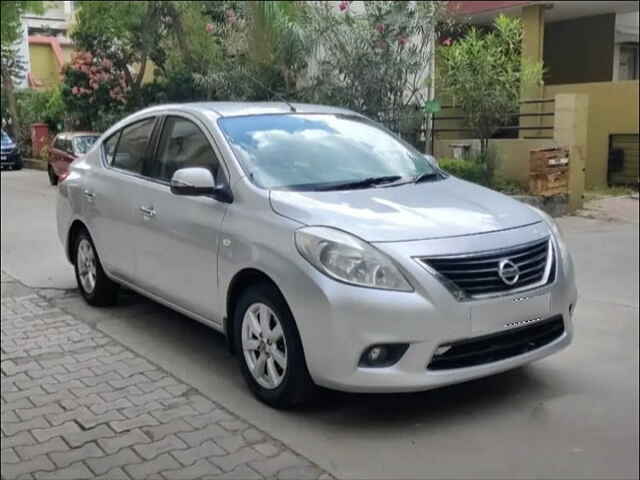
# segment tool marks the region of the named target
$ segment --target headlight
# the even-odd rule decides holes
[[[540,215],[551,231],[555,239],[558,246],[559,252],[565,272],[570,269],[572,260],[567,246],[565,242],[564,237],[560,228],[556,221],[549,215],[545,212],[535,207],[529,206]]]
[[[305,227],[295,232],[295,243],[300,254],[321,272],[339,281],[358,286],[380,289],[403,291],[413,291],[412,287],[389,258],[369,244],[352,235],[342,231],[326,227]]]

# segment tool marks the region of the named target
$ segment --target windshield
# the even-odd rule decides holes
[[[436,173],[436,171],[423,155],[371,121],[353,115],[319,114],[276,114],[222,118],[218,122],[242,166],[254,183],[263,188],[300,190],[340,188],[341,184],[345,185],[354,184],[354,189],[381,184],[368,181],[376,179],[387,180],[411,180],[419,175]]]
[[[94,135],[89,136],[78,136],[73,138],[73,149],[76,154],[85,154],[93,145],[100,136]]]
[[[3,129],[1,132],[1,143],[4,145],[12,144],[12,140],[10,138],[5,132]]]

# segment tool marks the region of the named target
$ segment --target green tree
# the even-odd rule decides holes
[[[325,2],[311,5],[310,27],[318,44],[317,53],[311,75],[309,101],[345,106],[383,122],[391,129],[402,134],[415,142],[415,135],[424,115],[414,107],[424,102],[423,93],[434,49],[434,34],[438,25],[442,20],[442,3],[433,1],[410,2],[406,1],[371,1],[356,5],[344,0],[338,4]]]
[[[2,86],[2,113],[7,112],[10,119],[9,128],[12,134],[17,135],[19,121],[15,96],[14,81],[22,77],[24,73],[24,66],[18,55],[18,51],[15,45],[22,33],[21,16],[28,12],[37,13],[43,13],[43,1],[6,1],[0,2],[0,30],[1,64],[0,71]]]
[[[518,112],[521,91],[528,86],[542,83],[543,64],[521,60],[522,25],[520,19],[501,15],[496,18],[493,29],[484,33],[472,27],[465,36],[440,49],[438,74],[441,92],[451,100],[455,106],[461,109],[465,117],[466,124],[481,141],[481,158],[487,158],[488,140],[499,128],[507,123],[514,114]]]
[[[88,52],[97,59],[110,61],[114,69],[125,76],[126,82],[132,89],[132,93],[134,97],[142,83],[149,59],[159,66],[164,64],[164,52],[161,47],[161,40],[166,31],[165,20],[168,16],[167,7],[172,2],[146,1],[80,1],[72,37],[78,49]]]
[[[266,2],[246,2],[248,7],[248,52],[253,61],[262,65],[273,65],[279,70],[285,85],[285,97],[293,94],[296,88],[299,77],[307,66],[308,57],[313,49],[313,40],[306,26],[307,10],[305,2],[288,0],[275,0]]]
[[[236,1],[206,2],[206,11],[212,23],[208,24],[211,42],[219,47],[219,61],[204,74],[196,74],[197,82],[206,89],[210,98],[242,100],[267,100],[283,98],[294,99],[298,94],[298,84],[306,68],[312,40],[305,28],[305,2],[277,0],[268,2]]]
[[[126,109],[130,110],[161,101],[187,100],[202,95],[194,83],[194,75],[207,72],[220,61],[219,46],[212,42],[210,33],[207,28],[209,20],[208,13],[218,2],[196,1],[84,1],[78,2],[79,8],[76,25],[71,35],[79,49],[89,53],[97,64],[96,69],[105,60],[110,63],[114,76],[124,76]],[[149,65],[154,65],[154,83],[142,86]],[[83,80],[74,74],[75,80]],[[122,110],[122,106],[118,106],[117,110]]]

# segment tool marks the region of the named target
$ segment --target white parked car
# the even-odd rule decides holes
[[[106,132],[85,156],[71,164],[69,175],[60,183],[57,210],[59,234],[70,261],[74,264],[81,293],[92,306],[115,303],[119,284],[126,286],[228,335],[250,388],[264,403],[284,408],[305,400],[315,385],[353,392],[419,391],[498,373],[542,358],[568,346],[572,337],[572,314],[577,298],[572,261],[554,221],[544,214],[503,195],[445,174],[434,162],[365,117],[343,109],[311,105],[276,103],[196,103],[149,108],[122,120]]]

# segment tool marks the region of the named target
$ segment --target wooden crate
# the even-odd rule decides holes
[[[529,189],[531,194],[543,196],[550,196],[558,194],[564,194],[568,193],[569,181],[569,167],[553,167],[551,168],[547,168],[543,173],[531,173],[529,180]]]
[[[569,161],[569,155],[568,150],[561,148],[551,148],[547,149],[530,150],[530,174],[543,173],[548,168],[560,167],[567,166]]]

